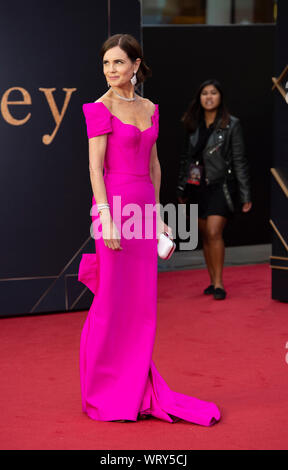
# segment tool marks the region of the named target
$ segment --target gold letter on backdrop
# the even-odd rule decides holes
[[[28,113],[24,119],[17,119],[12,116],[8,107],[10,105],[29,105],[32,103],[30,94],[22,87],[13,87],[5,91],[3,95],[1,102],[1,112],[5,120],[10,124],[15,126],[19,126],[24,124],[31,118],[31,113]],[[9,101],[9,95],[14,89],[22,93],[23,99],[22,101]]]
[[[56,124],[56,127],[51,135],[47,134],[43,135],[42,142],[48,146],[53,140],[57,132],[65,114],[67,107],[71,97],[72,93],[78,89],[74,88],[62,88],[66,93],[64,104],[60,113],[59,112],[53,96],[53,92],[57,89],[53,88],[39,88],[39,90],[44,92],[46,98]]]

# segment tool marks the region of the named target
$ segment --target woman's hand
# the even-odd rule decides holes
[[[167,224],[166,225],[159,214],[157,217],[157,236],[158,242],[160,236],[163,232],[167,232],[169,236],[170,240],[171,239],[175,238],[173,236],[172,230]]]
[[[104,210],[103,211],[100,215],[100,218],[102,226],[102,232],[104,244],[109,248],[113,250],[122,250],[122,248],[120,244],[120,237],[119,232],[111,216],[110,211]]]
[[[242,207],[242,212],[246,212],[250,211],[250,210],[252,206],[252,202],[247,202],[243,204]]]

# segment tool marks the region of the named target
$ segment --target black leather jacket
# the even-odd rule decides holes
[[[250,202],[251,200],[250,188],[249,167],[245,154],[244,144],[240,122],[238,118],[230,115],[230,122],[225,128],[221,128],[216,125],[215,128],[209,137],[206,145],[202,153],[202,156],[205,169],[206,183],[209,184],[227,179],[238,183],[239,197],[241,203]],[[199,132],[199,127],[193,134],[187,134],[183,153],[180,158],[180,164],[177,191],[178,196],[183,195],[188,176],[189,166],[192,161],[196,163],[195,152],[195,148],[198,140]]]

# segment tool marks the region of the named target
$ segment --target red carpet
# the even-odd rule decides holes
[[[229,295],[224,302],[201,295],[202,290],[209,284],[206,270],[159,273],[159,299],[157,335],[153,358],[159,371],[171,388],[179,392],[217,403],[222,413],[222,420],[210,429],[183,422],[171,424],[154,419],[132,423],[118,423],[96,422],[89,419],[81,411],[78,359],[80,334],[87,312],[4,319],[0,320],[0,360],[1,380],[0,403],[1,412],[0,433],[0,449],[114,449],[170,449],[288,449],[288,364],[285,360],[288,344],[288,305],[270,299],[270,267],[265,265],[224,268],[224,282]]]

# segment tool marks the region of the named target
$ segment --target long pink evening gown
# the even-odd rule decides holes
[[[155,205],[155,191],[149,173],[149,164],[152,147],[158,137],[158,106],[156,104],[150,127],[142,131],[135,126],[123,122],[113,115],[102,102],[84,104],[83,109],[86,120],[88,139],[107,133],[107,145],[104,166],[104,179],[113,219],[113,196],[121,197],[121,221],[115,222],[119,231],[128,223],[132,215],[127,204],[136,203],[142,210],[142,215],[136,217],[136,223],[143,222],[141,235],[145,234],[144,223],[153,220],[153,236],[129,238],[121,237],[122,251],[115,251],[105,246],[103,239],[95,236],[96,254],[82,254],[79,270],[79,278],[95,295],[82,331],[80,350],[80,365],[81,389],[83,410],[91,419],[104,421],[123,420],[136,421],[139,415],[151,415],[171,423],[181,419],[208,427],[220,419],[220,412],[214,403],[203,401],[171,390],[156,369],[152,356],[156,327],[157,287],[157,241],[155,227],[155,214],[145,216],[145,204]],[[92,219],[94,225],[100,219],[96,207]],[[95,205],[94,197],[91,202]]]

